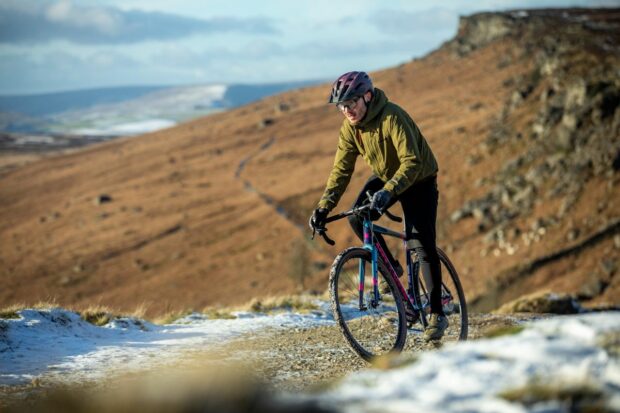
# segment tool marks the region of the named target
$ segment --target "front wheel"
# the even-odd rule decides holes
[[[379,296],[375,295],[373,285],[371,252],[365,249],[357,247],[345,250],[336,257],[330,273],[330,290],[333,313],[340,329],[353,350],[364,359],[368,361],[377,356],[393,352],[401,351],[405,343],[407,330],[404,304],[401,295],[383,263],[379,259],[378,266],[378,280],[382,285]]]

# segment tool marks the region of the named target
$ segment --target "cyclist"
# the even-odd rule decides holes
[[[441,301],[441,271],[436,246],[436,218],[438,202],[437,180],[438,164],[427,142],[415,123],[405,110],[390,101],[382,90],[374,87],[368,73],[353,71],[341,75],[333,84],[328,103],[335,104],[345,118],[341,126],[334,164],[323,195],[309,220],[311,229],[323,229],[329,212],[337,205],[350,181],[358,155],[362,156],[373,172],[356,199],[354,207],[364,204],[367,198],[366,191],[374,192],[371,202],[374,218],[378,219],[384,210],[399,200],[403,209],[407,239],[412,242],[420,260],[422,273],[431,293],[431,317],[423,335],[426,341],[441,339],[448,326],[448,321],[443,312]],[[400,277],[404,269],[389,251],[384,239],[379,233],[375,236]],[[348,219],[354,231],[361,240],[363,236],[363,225],[360,218],[353,216]]]

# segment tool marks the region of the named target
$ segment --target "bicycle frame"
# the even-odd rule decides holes
[[[370,320],[386,320],[398,327],[392,350],[403,350],[407,329],[419,322],[424,330],[428,327],[430,315],[430,296],[436,287],[422,268],[419,250],[422,246],[418,239],[407,239],[407,230],[399,232],[374,224],[369,203],[325,218],[323,225],[318,226],[312,221],[313,236],[318,233],[329,245],[335,245],[335,241],[327,236],[326,224],[355,215],[358,220],[362,221],[362,247],[348,247],[337,256],[330,272],[330,291],[335,319],[348,342],[356,353],[366,360],[370,360],[375,352],[372,346],[382,345],[375,341],[368,342],[370,348],[364,343],[368,338],[368,328],[373,329],[372,321],[361,329],[352,324],[357,331],[352,333],[349,325],[359,318],[368,316]],[[456,335],[459,340],[467,340],[467,308],[464,293],[457,273],[446,254],[440,248],[436,248],[440,264],[445,267],[449,274],[449,288],[442,280],[440,294],[441,305],[446,317],[456,318]],[[378,242],[379,235],[396,238],[404,242],[408,282],[408,289],[402,284],[389,256],[389,251]],[[379,286],[379,271],[387,282],[387,287],[399,291],[386,291],[382,294],[383,286]],[[384,215],[393,221],[402,222],[402,218],[396,217],[387,211],[383,211]],[[398,312],[398,322],[394,324],[394,311]],[[377,333],[382,334],[380,330],[385,325],[381,324],[377,329]],[[343,279],[344,292],[340,295],[341,285]],[[372,278],[368,278],[369,266]],[[448,335],[455,337],[454,330]]]
[[[373,224],[368,214],[364,214],[363,229],[363,247],[371,252],[372,266],[373,302],[379,302],[380,296],[378,285],[378,256],[380,256],[387,268],[401,295],[411,307],[415,311],[423,311],[422,303],[417,303],[415,295],[409,292],[405,289],[385,252],[374,236],[374,232],[384,235],[401,239],[405,245],[407,274],[409,289],[413,292],[412,288],[414,280],[414,271],[417,276],[418,268],[414,268],[411,258],[411,250],[407,245],[406,234]],[[359,274],[360,278],[359,283],[359,300],[360,310],[366,310],[363,299],[364,293],[365,269],[364,263],[360,261]],[[426,326],[426,321],[425,317],[421,317],[424,326]]]

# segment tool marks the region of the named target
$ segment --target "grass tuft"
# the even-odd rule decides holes
[[[112,312],[106,307],[97,306],[99,307],[94,307],[88,308],[80,312],[79,313],[82,319],[96,326],[101,326],[105,325],[115,318]]]
[[[372,368],[379,370],[389,370],[401,368],[411,365],[417,362],[418,356],[389,353],[384,355],[376,357],[371,361]]]
[[[32,306],[24,306],[21,308],[31,308],[39,310],[49,310],[57,308],[61,307],[60,306],[56,300],[57,299],[53,298],[47,301],[40,301],[35,304]]]
[[[508,326],[502,326],[490,329],[484,333],[484,338],[494,338],[498,337],[505,336],[515,335],[520,333],[525,330],[525,326],[519,325],[510,325]]]
[[[597,340],[600,347],[604,349],[607,353],[613,357],[620,358],[620,331],[612,331],[604,334]]]
[[[606,412],[605,405],[605,395],[602,390],[588,383],[562,383],[548,384],[538,381],[534,381],[523,387],[507,390],[499,394],[501,398],[514,403],[520,403],[528,407],[541,403],[556,401],[561,402],[564,406],[568,407],[567,411],[576,412]]]
[[[11,305],[0,309],[0,319],[17,319],[21,318],[18,312],[25,309],[46,310],[60,307],[54,300],[51,301],[41,301],[33,305],[28,305],[21,303]]]
[[[300,312],[310,312],[318,309],[318,307],[309,297],[294,295],[290,296],[271,297],[259,299],[254,299],[245,307],[250,311],[267,313],[277,311],[290,311],[294,310]]]
[[[206,315],[210,319],[236,319],[237,317],[230,311],[233,311],[229,309],[215,308],[207,307],[203,309],[202,313]]]
[[[191,310],[173,310],[166,313],[151,321],[155,324],[161,325],[170,324],[174,322],[179,319],[189,315],[194,311],[190,309]]]
[[[14,305],[4,308],[0,309],[0,319],[19,319],[20,317],[19,313],[17,312],[25,307],[18,305]]]

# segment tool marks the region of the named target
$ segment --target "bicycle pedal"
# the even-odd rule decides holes
[[[407,309],[406,309],[405,313],[407,322],[411,325],[412,325],[420,321],[420,318],[419,313],[415,312],[415,313]]]

